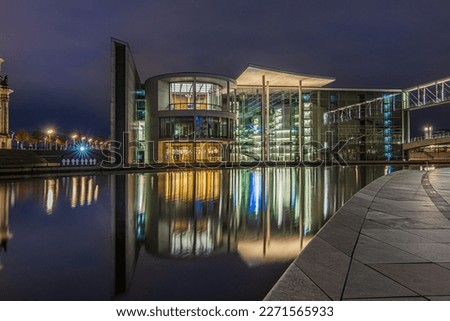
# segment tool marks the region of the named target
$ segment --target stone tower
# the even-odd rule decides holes
[[[1,66],[4,60],[0,57],[0,149],[11,149],[11,137],[9,131],[9,95],[13,92],[8,86],[8,76],[3,76],[1,72]]]

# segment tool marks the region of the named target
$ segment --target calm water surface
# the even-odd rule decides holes
[[[245,300],[261,300],[311,238],[339,207],[362,187],[392,169],[385,167],[358,167],[284,168],[181,171],[105,176],[73,176],[0,183],[0,300]]]

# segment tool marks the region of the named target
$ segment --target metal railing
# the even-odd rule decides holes
[[[414,142],[426,140],[436,139],[441,138],[450,137],[450,132],[445,132],[443,133],[438,133],[430,135],[419,137],[417,137],[411,138],[409,142]]]

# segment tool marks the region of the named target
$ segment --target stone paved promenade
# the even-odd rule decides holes
[[[450,300],[450,168],[442,168],[427,173],[413,170],[401,171],[378,179],[359,192],[337,212],[313,239],[289,268],[267,296],[265,300]]]

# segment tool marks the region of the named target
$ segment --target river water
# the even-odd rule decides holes
[[[0,300],[261,300],[318,230],[354,193],[373,180],[391,171],[388,166],[335,167],[272,168],[164,171],[139,174],[59,177],[0,182]]]

